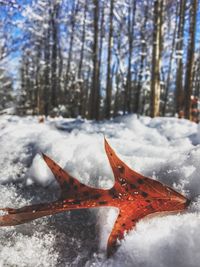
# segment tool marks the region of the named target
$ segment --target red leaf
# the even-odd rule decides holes
[[[115,177],[115,182],[113,187],[108,190],[99,189],[90,187],[81,183],[75,178],[70,175],[51,159],[47,155],[42,155],[45,161],[53,173],[59,184],[61,189],[61,196],[59,200],[52,203],[46,203],[28,206],[18,209],[12,209],[6,208],[2,210],[8,213],[0,218],[0,226],[7,226],[20,224],[45,216],[62,212],[68,210],[89,208],[103,206],[117,207],[120,210],[118,216],[108,240],[108,244],[107,248],[108,256],[112,254],[116,248],[117,239],[121,240],[126,232],[131,230],[139,220],[152,213],[161,212],[182,211],[188,206],[189,200],[185,197],[168,186],[149,178],[145,177],[131,169],[121,160],[117,156],[106,140],[105,141],[105,150]]]

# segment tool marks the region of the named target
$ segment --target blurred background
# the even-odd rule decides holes
[[[133,113],[151,116],[173,116],[184,117],[199,122],[200,68],[200,41],[199,26],[200,20],[198,0],[123,0],[0,0],[0,107],[1,113],[13,113],[19,115],[45,115],[71,117],[78,117],[98,120],[107,119],[118,115]]]

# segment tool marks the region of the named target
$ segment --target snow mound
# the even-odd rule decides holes
[[[186,213],[146,219],[137,224],[136,229],[129,232],[121,243],[119,250],[109,261],[105,257],[105,250],[106,242],[116,216],[116,210],[105,208],[89,210],[68,212],[36,220],[20,226],[0,228],[0,266],[118,266],[155,267],[195,267],[199,265],[200,257],[199,251],[200,247],[200,182],[199,178],[200,168],[200,128],[197,124],[184,120],[173,118],[161,118],[137,117],[132,115],[98,123],[79,119],[49,119],[43,123],[38,123],[38,117],[20,118],[16,116],[2,115],[0,121],[0,207],[19,207],[29,204],[56,200],[59,195],[59,188],[53,176],[40,155],[41,152],[45,153],[83,183],[100,188],[110,188],[113,183],[113,175],[104,151],[103,136],[107,137],[111,145],[122,159],[135,170],[171,186],[192,199],[193,203]]]

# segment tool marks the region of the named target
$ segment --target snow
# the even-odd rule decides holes
[[[192,199],[192,203],[188,210],[182,214],[178,214],[161,217],[147,218],[138,223],[135,229],[128,233],[114,256],[109,259],[105,258],[105,250],[106,242],[118,210],[110,208],[105,208],[67,212],[53,216],[45,217],[23,225],[0,228],[0,266],[97,266],[176,267],[199,267],[200,256],[199,252],[200,246],[200,184],[199,180],[200,166],[200,126],[186,120],[174,118],[156,118],[142,117],[138,118],[134,115],[119,117],[111,121],[106,121],[98,123],[80,119],[49,119],[43,123],[38,123],[38,117],[30,117],[20,118],[16,116],[1,115],[0,123],[0,207],[21,207],[28,204],[57,200],[59,193],[59,188],[52,174],[43,161],[39,153],[44,152],[74,176],[86,184],[97,187],[104,188],[112,187],[113,175],[104,151],[103,137],[106,136],[110,144],[121,158],[135,170],[169,185]]]
[[[44,21],[44,18],[43,17],[39,15],[34,12],[33,11],[30,6],[27,6],[25,10],[23,12],[23,16],[26,17],[26,16],[32,18],[33,20],[40,21]]]

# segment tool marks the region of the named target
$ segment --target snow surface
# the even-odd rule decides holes
[[[116,209],[105,208],[68,212],[39,219],[32,222],[14,227],[6,227],[0,228],[0,266],[102,266],[110,266],[161,267],[198,267],[200,260],[200,165],[200,126],[186,120],[179,120],[175,118],[155,118],[130,116],[118,118],[112,121],[96,123],[79,119],[50,119],[44,123],[38,123],[38,118],[27,117],[21,118],[14,116],[2,115],[0,121],[0,207],[20,207],[28,204],[55,200],[59,195],[59,188],[53,176],[41,158],[40,153],[43,152],[50,156],[73,175],[86,184],[103,188],[111,188],[113,181],[113,175],[104,151],[103,134],[107,137],[108,141],[122,159],[135,170],[161,181],[173,187],[192,199],[192,204],[185,213],[143,220],[137,226],[135,230],[130,231],[122,242],[116,254],[107,260],[105,256],[105,250],[106,242],[116,215]]]

